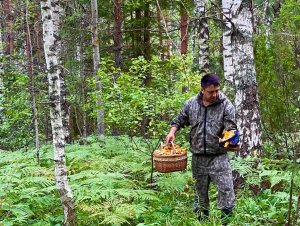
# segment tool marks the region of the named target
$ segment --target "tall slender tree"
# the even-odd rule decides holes
[[[122,25],[122,13],[121,8],[122,4],[122,0],[114,0],[114,36],[113,34],[114,46],[115,63],[115,67],[120,69],[122,62],[121,50],[122,44],[122,29],[121,31]]]
[[[121,51],[121,47],[122,43],[121,42],[122,32],[121,27],[122,29],[122,0],[114,0],[114,33],[113,37],[114,41],[115,49],[114,48],[115,54],[115,65],[118,69],[121,65],[122,61]]]
[[[160,13],[159,8],[157,4],[156,6],[156,14],[157,20],[158,32],[159,44],[161,60],[163,61],[165,60],[165,56],[163,42],[163,28],[161,20],[161,11]]]
[[[4,66],[3,61],[4,53],[2,37],[2,22],[0,22],[0,126],[2,123],[2,114],[3,108],[2,104],[3,100],[3,93],[4,87],[3,82]],[[1,13],[0,15],[1,17]]]
[[[239,154],[242,156],[248,156],[252,151],[260,155],[262,149],[261,126],[261,120],[260,116],[257,89],[256,74],[254,61],[253,44],[252,6],[252,2],[247,0],[237,1],[239,0],[223,0],[222,2],[224,23],[223,42],[224,75],[226,80],[235,88],[235,102],[237,123],[241,136],[241,150]]]
[[[13,31],[14,14],[12,8],[13,8],[11,0],[3,0],[3,10],[4,18],[5,24],[4,22],[5,29],[4,40],[6,44],[5,49],[5,53],[8,55],[12,55],[13,53],[15,44],[14,43],[14,29]]]
[[[208,43],[209,37],[209,30],[207,17],[206,12],[206,0],[194,0],[194,4],[195,8],[194,7],[194,12],[196,19],[196,28],[198,31],[199,55],[198,53],[199,72],[203,73],[207,73],[209,70],[209,47]]]
[[[59,34],[59,28],[61,8],[59,0],[41,0],[41,10],[43,26],[43,31],[44,49],[47,68],[49,87],[50,111],[53,141],[54,151],[55,173],[55,178],[57,187],[64,210],[64,225],[76,225],[75,211],[73,195],[68,183],[65,153],[65,139],[63,127],[61,99],[61,83],[63,82],[62,78],[62,64],[60,55],[61,47],[61,40]]]
[[[92,42],[93,56],[94,74],[96,81],[96,88],[98,93],[97,102],[97,106],[98,110],[97,115],[97,125],[98,135],[104,135],[104,112],[102,104],[102,94],[101,96],[102,90],[102,83],[101,79],[97,74],[98,69],[99,71],[100,55],[99,45],[98,28],[98,4],[97,0],[91,0],[91,5],[92,19],[91,24]]]
[[[27,63],[27,70],[30,82],[29,85],[29,92],[31,97],[32,107],[33,116],[33,120],[35,135],[35,148],[38,164],[40,160],[39,153],[39,133],[38,118],[38,114],[36,102],[35,90],[34,77],[33,62],[32,45],[31,38],[31,34],[29,18],[29,2],[30,1],[26,0],[25,15],[25,26],[26,42],[26,46],[25,51],[26,49]]]
[[[149,1],[146,1],[145,3],[144,16],[143,22],[144,20],[143,27],[144,32],[143,37],[143,44],[144,42],[143,50],[144,56],[146,60],[150,60],[151,58],[151,46],[150,41],[151,43],[150,25],[150,17],[151,13],[150,9],[150,5]]]
[[[180,51],[182,55],[186,55],[188,46],[188,41],[187,43],[188,37],[188,16],[187,11],[183,2],[180,2],[180,28],[181,40],[181,44]]]

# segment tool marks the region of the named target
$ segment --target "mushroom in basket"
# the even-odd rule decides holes
[[[164,156],[177,155],[181,155],[186,153],[187,152],[185,148],[183,148],[176,144],[172,143],[171,143],[167,145],[165,145],[161,144],[161,148],[159,150],[155,150],[154,154],[155,153],[157,155]]]

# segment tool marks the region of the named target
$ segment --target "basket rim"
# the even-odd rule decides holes
[[[161,158],[171,158],[185,156],[187,155],[187,152],[179,154],[175,154],[165,155],[160,155],[154,152],[153,155],[154,157]]]

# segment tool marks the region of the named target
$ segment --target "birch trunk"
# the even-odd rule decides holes
[[[69,106],[67,102],[67,96],[66,85],[64,79],[64,74],[62,69],[61,71],[60,78],[60,96],[61,100],[60,100],[62,115],[63,130],[65,138],[65,141],[69,143],[71,142],[70,139],[70,121]],[[59,1],[61,0],[51,0],[55,3],[52,5],[54,13],[53,14],[53,24],[54,28],[53,28],[58,34],[59,28],[60,19],[59,17],[60,15],[63,11],[62,2]],[[60,50],[62,47],[62,43],[60,39]]]
[[[261,155],[262,144],[261,135],[261,123],[257,90],[256,75],[254,60],[253,44],[252,7],[251,2],[244,0],[223,0],[222,2],[224,23],[223,44],[224,74],[226,80],[234,86],[236,95],[235,99],[236,115],[238,128],[241,136],[241,150],[239,154],[244,157],[248,155],[252,152],[255,154]]]
[[[99,69],[100,57],[99,48],[98,27],[98,7],[97,0],[91,0],[92,21],[91,26],[92,40],[93,56],[94,74],[96,81],[96,88],[98,93],[97,102],[97,106],[98,110],[97,115],[97,125],[98,135],[104,135],[104,111],[102,107],[102,94],[101,96],[102,90],[102,82],[99,76],[97,76],[97,72]]]
[[[61,88],[62,70],[60,54],[61,46],[61,42],[58,31],[59,25],[59,14],[60,12],[59,1],[51,0],[41,0],[41,10],[43,25],[43,33],[45,57],[46,61],[49,85],[50,113],[54,151],[55,173],[55,179],[59,194],[64,210],[64,225],[76,225],[74,201],[72,192],[68,184],[65,154],[65,139],[62,120],[61,99]]]
[[[205,73],[209,72],[209,47],[208,43],[209,37],[209,33],[208,22],[206,16],[206,0],[194,0],[195,9],[194,12],[195,16],[197,19],[197,26],[199,36],[198,37],[199,49],[199,53],[198,58],[199,56],[198,62],[199,60],[199,70],[201,73]]]
[[[38,113],[36,104],[35,89],[34,79],[33,62],[32,46],[31,39],[31,32],[29,26],[29,12],[28,10],[29,4],[28,0],[26,0],[26,8],[25,15],[26,27],[25,31],[26,35],[26,45],[27,65],[27,70],[29,77],[30,82],[29,86],[29,90],[31,97],[32,105],[33,119],[35,134],[35,149],[38,165],[40,161],[39,152],[39,134],[38,117]]]
[[[270,46],[270,40],[271,26],[270,9],[269,0],[266,0],[264,3],[264,8],[263,12],[264,12],[263,20],[265,29],[266,43],[266,47],[269,48]]]

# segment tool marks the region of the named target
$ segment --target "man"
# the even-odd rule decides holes
[[[166,143],[175,141],[175,133],[181,128],[187,126],[191,126],[190,137],[190,150],[192,153],[192,172],[196,182],[195,187],[195,197],[193,210],[198,216],[198,220],[201,221],[209,216],[209,204],[208,189],[211,180],[215,184],[218,190],[218,208],[222,210],[222,218],[224,219],[231,214],[234,204],[235,198],[233,184],[232,172],[227,153],[227,149],[219,146],[219,138],[224,130],[236,130],[235,116],[234,107],[228,99],[220,90],[219,77],[214,74],[207,74],[201,80],[201,91],[195,96],[186,101],[180,112],[171,123],[171,128],[169,133],[166,137]]]

